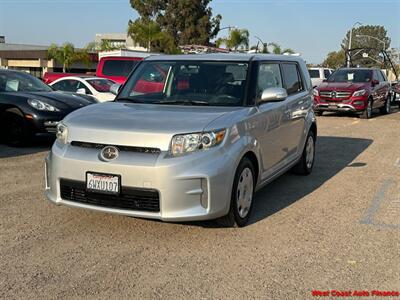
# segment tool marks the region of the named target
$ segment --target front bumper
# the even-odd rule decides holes
[[[354,112],[358,113],[362,112],[367,108],[367,104],[368,98],[364,97],[352,97],[352,98],[340,101],[336,100],[330,100],[332,101],[325,100],[315,97],[314,100],[314,111],[320,111],[343,112]]]
[[[99,159],[99,150],[67,145],[63,146],[56,141],[49,155],[46,159],[46,197],[55,204],[90,209],[103,212],[113,213],[136,217],[152,218],[167,221],[190,221],[212,219],[225,215],[229,209],[233,179],[235,171],[235,161],[226,152],[224,148],[217,148],[206,151],[201,151],[180,157],[168,158],[166,151],[158,154],[126,152],[121,152],[117,159],[111,162],[104,162]],[[159,196],[159,211],[148,211],[129,209],[107,205],[96,205],[68,200],[62,197],[60,182],[64,180],[73,181],[84,185],[87,171],[120,175],[121,179],[122,190],[127,189],[140,189],[157,191]]]

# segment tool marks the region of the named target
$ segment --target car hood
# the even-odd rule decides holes
[[[339,82],[324,82],[319,85],[318,89],[321,91],[326,90],[333,91],[331,90],[344,91],[353,91],[365,88],[369,86],[369,84],[367,83],[357,83]]]
[[[171,139],[174,135],[179,134],[197,132],[203,131],[212,122],[240,108],[215,107],[191,106],[163,105],[117,103],[113,102],[97,104],[84,108],[69,115],[64,119],[64,123],[68,126],[69,132],[68,141],[93,142],[91,143],[143,147],[154,147],[163,150],[168,150]]]
[[[28,99],[34,99],[43,100],[52,105],[60,109],[72,110],[80,108],[93,103],[93,102],[74,94],[70,94],[62,92],[56,91],[50,92],[19,92],[14,94],[20,97],[25,97]]]

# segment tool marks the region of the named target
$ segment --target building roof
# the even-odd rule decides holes
[[[40,50],[44,51],[48,49],[49,47],[50,46],[36,45],[20,44],[4,43],[0,43],[0,51],[36,51]]]

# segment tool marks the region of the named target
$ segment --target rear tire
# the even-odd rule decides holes
[[[313,131],[309,131],[303,151],[302,155],[298,163],[292,169],[293,173],[300,175],[309,175],[312,171],[314,165],[315,157],[315,135]]]
[[[251,161],[247,158],[243,158],[238,167],[236,171],[231,195],[231,200],[230,207],[229,211],[227,215],[217,220],[220,225],[227,227],[242,227],[246,225],[249,219],[253,205],[253,200],[255,184],[255,176],[254,167]]]
[[[2,141],[9,145],[14,146],[22,146],[28,143],[31,139],[33,135],[32,131],[29,128],[20,110],[16,108],[11,108],[3,112],[0,117],[1,121],[0,126],[1,134],[0,134]]]
[[[372,116],[372,100],[370,97],[368,100],[367,107],[362,113],[360,116],[361,119],[370,119]]]
[[[380,108],[381,115],[382,114],[389,114],[391,110],[391,98],[392,98],[390,94],[389,94],[385,102],[384,106]]]

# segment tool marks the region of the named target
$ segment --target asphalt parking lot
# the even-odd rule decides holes
[[[52,141],[44,140],[38,141],[38,146],[20,149],[0,146],[0,298],[56,298],[63,297],[118,298],[211,298],[311,299],[311,290],[399,290],[400,283],[400,110],[395,110],[392,114],[367,120],[332,114],[318,118],[319,134],[316,163],[313,174],[305,178],[288,173],[257,193],[251,224],[244,228],[222,228],[211,222],[183,224],[165,223],[56,206],[46,201],[43,195],[43,162]]]

